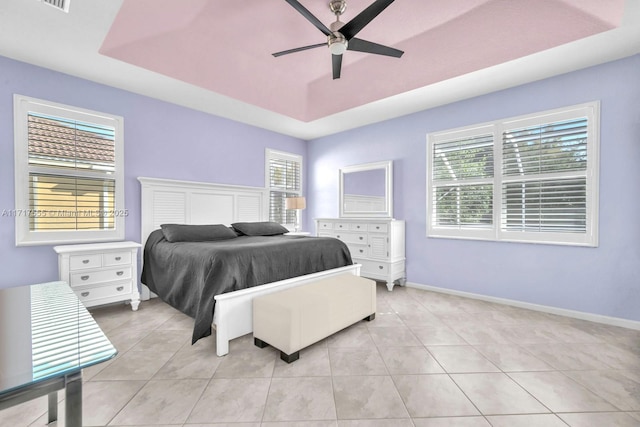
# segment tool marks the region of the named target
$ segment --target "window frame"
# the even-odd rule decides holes
[[[54,244],[70,244],[105,241],[124,240],[125,234],[125,218],[129,212],[125,209],[124,180],[124,119],[118,116],[86,109],[14,94],[14,145],[15,209],[11,212],[15,218],[15,246],[49,245]],[[29,225],[30,216],[39,214],[30,207],[29,189],[30,173],[34,167],[29,165],[28,138],[28,116],[30,112],[105,126],[113,127],[115,131],[114,147],[115,151],[115,170],[112,177],[115,181],[114,220],[114,228],[102,230],[30,230]],[[59,169],[56,174],[62,176],[76,176]]]
[[[271,221],[272,202],[271,195],[272,192],[280,193],[284,193],[284,196],[289,195],[293,195],[296,197],[302,197],[304,185],[303,180],[304,175],[303,170],[303,157],[302,155],[266,148],[265,151],[265,187],[269,193],[269,210],[268,208],[269,221]],[[271,187],[270,170],[272,160],[280,160],[297,162],[299,166],[299,190],[289,190],[275,189]],[[280,224],[290,230],[294,230],[296,225],[295,220],[291,223],[286,222]],[[296,217],[299,212],[295,212]]]
[[[427,237],[483,240],[528,243],[598,247],[598,237],[600,137],[600,105],[599,100],[572,106],[539,112],[427,134],[427,198],[426,203]],[[504,182],[525,181],[537,182],[545,181],[545,177],[517,176],[508,176],[503,173],[503,141],[502,136],[505,131],[529,126],[550,124],[582,117],[587,117],[587,160],[586,170],[579,172],[553,173],[559,178],[579,175],[584,177],[586,185],[586,224],[585,231],[580,233],[540,231],[521,231],[507,230],[505,226],[506,217],[503,213],[503,186]],[[493,199],[492,208],[493,226],[489,229],[477,229],[440,226],[435,224],[433,196],[437,182],[433,177],[434,164],[433,147],[436,143],[459,138],[479,136],[487,133],[488,129],[493,135]]]

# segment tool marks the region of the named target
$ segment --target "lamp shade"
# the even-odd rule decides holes
[[[286,198],[286,209],[305,209],[306,207],[306,201],[305,197],[292,197],[290,198]]]

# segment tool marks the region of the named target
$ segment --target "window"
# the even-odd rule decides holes
[[[289,197],[297,197],[302,196],[302,156],[268,149],[266,151],[266,175],[265,180],[268,184],[270,201],[269,204],[269,217],[270,221],[278,222],[291,229],[295,228],[297,211],[293,210],[287,210],[285,206],[285,199]]]
[[[427,141],[428,236],[597,246],[598,164],[599,145],[598,134],[599,104],[595,102],[572,107],[504,120],[477,126],[430,134]]]
[[[16,205],[11,214],[15,216],[16,226],[16,245],[25,245],[85,242],[124,239],[124,218],[127,212],[124,208],[122,118],[15,95],[14,100],[15,163]]]

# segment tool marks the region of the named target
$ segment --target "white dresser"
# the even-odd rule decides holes
[[[362,276],[386,282],[389,292],[393,289],[394,283],[397,279],[402,283],[406,280],[405,261],[405,222],[401,220],[387,219],[325,218],[315,219],[317,236],[327,236],[337,238],[345,242],[349,249],[354,262],[362,265],[361,272]]]
[[[129,300],[133,311],[137,310],[140,302],[140,295],[138,290],[137,255],[141,245],[135,242],[124,241],[117,242],[55,246],[54,249],[58,254],[59,278],[69,284],[86,307]]]

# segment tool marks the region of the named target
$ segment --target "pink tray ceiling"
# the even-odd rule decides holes
[[[620,25],[625,0],[469,0],[462,2],[447,0],[397,0],[358,34],[359,38],[405,50],[404,56],[399,59],[348,51],[344,54],[342,76],[338,81],[331,78],[331,55],[324,47],[274,58],[272,52],[323,42],[326,37],[283,0],[242,0],[226,1],[192,0],[179,2],[164,0],[125,0],[100,50],[101,54],[306,122],[311,121],[378,100],[502,63],[613,29]],[[301,0],[302,4],[328,26],[335,18],[328,8],[326,0]],[[374,0],[348,0],[347,10],[341,21],[348,22]]]

